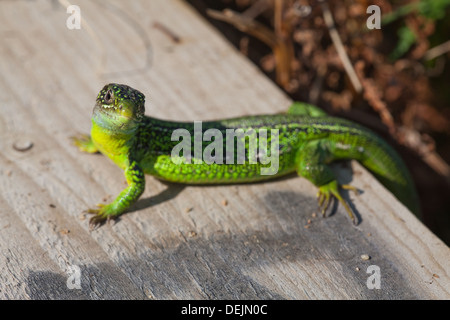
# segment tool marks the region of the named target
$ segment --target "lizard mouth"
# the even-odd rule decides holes
[[[94,111],[97,111],[106,113],[110,113],[112,111],[116,111],[117,109],[118,108],[114,105],[107,105],[103,104],[99,101],[97,101],[94,107]]]

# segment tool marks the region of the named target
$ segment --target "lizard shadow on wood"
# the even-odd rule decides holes
[[[159,181],[166,185],[167,188],[158,194],[150,197],[138,200],[135,205],[133,205],[128,212],[128,213],[143,209],[157,205],[175,198],[175,197],[185,189],[186,185],[185,185],[163,181]]]
[[[126,213],[130,213],[151,207],[173,199],[179,195],[189,184],[182,184],[169,182],[157,179],[159,182],[164,184],[167,188],[158,194],[147,198],[138,200],[136,204],[131,207]],[[336,171],[340,170],[341,174],[339,176],[340,183],[347,184],[351,182],[354,173],[348,161],[340,161],[332,165],[333,169]],[[342,195],[348,203],[356,218],[358,225],[362,220],[361,215],[351,200],[349,190],[341,190],[343,191]],[[272,183],[289,179],[297,179],[301,178],[292,173],[287,175],[266,181],[254,182],[252,184]],[[335,214],[338,208],[338,201],[334,199],[330,208],[326,211],[326,215],[331,217]],[[217,185],[211,185],[206,184],[202,185],[195,185],[197,186],[208,187],[210,188],[217,187]],[[362,194],[364,191],[359,188],[357,193]],[[229,184],[230,185],[242,185],[237,183]],[[116,221],[120,220],[119,216]]]

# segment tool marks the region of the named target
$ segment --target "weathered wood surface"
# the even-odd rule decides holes
[[[405,298],[448,299],[450,290],[449,272],[450,256],[448,247],[435,237],[358,164],[335,166],[342,182],[351,182],[365,192],[359,196],[349,195],[362,220],[359,226],[353,226],[341,208],[330,218],[312,217],[316,209],[315,188],[306,180],[294,176],[272,182],[237,186],[195,187],[164,184],[149,176],[144,195],[133,210],[115,223],[90,232],[87,218],[83,219],[83,210],[118,194],[124,186],[123,173],[104,157],[79,153],[70,143],[69,136],[89,131],[91,112],[96,94],[106,82],[127,83],[147,94],[147,114],[177,120],[203,120],[249,114],[281,112],[286,109],[290,101],[250,63],[236,51],[184,2],[175,0],[129,1],[78,1],[83,19],[80,31],[66,28],[67,11],[58,2],[42,1],[0,1],[0,102],[0,299],[63,299],[68,298],[113,299],[242,299],[401,299]],[[366,284],[369,265],[379,266],[381,276],[381,289],[369,289]],[[79,275],[81,289],[70,289],[70,284]],[[360,259],[364,253],[372,258],[366,261]],[[34,144],[31,149],[19,151],[30,143]]]

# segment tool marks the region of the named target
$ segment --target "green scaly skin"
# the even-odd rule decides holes
[[[202,131],[212,128],[220,130],[225,137],[225,129],[253,129],[258,133],[262,130],[279,129],[279,165],[277,173],[273,175],[261,175],[261,168],[271,166],[259,163],[227,164],[185,163],[175,164],[171,158],[171,151],[180,141],[171,141],[172,132],[176,129],[187,129],[194,141],[194,123],[166,121],[144,115],[145,96],[127,85],[107,84],[98,95],[93,113],[91,135],[74,138],[74,143],[80,150],[91,153],[100,152],[112,159],[124,172],[128,185],[113,202],[87,211],[96,215],[89,220],[92,227],[102,224],[105,220],[116,217],[123,213],[135,203],[143,192],[145,187],[145,174],[149,174],[163,180],[174,182],[192,184],[212,184],[245,183],[271,179],[294,172],[310,181],[318,187],[318,203],[324,214],[334,196],[344,207],[355,224],[356,220],[348,205],[341,195],[339,188],[357,190],[349,185],[339,185],[329,165],[333,161],[341,159],[355,159],[367,168],[403,203],[415,214],[419,214],[418,198],[408,171],[399,156],[386,142],[370,131],[356,124],[346,120],[327,116],[323,111],[311,105],[295,102],[285,114],[250,116],[223,120],[202,122]],[[202,152],[207,145],[212,142],[202,142]],[[223,138],[224,151],[227,139]],[[192,143],[192,155],[194,155],[194,143]],[[234,155],[237,160],[237,147]]]

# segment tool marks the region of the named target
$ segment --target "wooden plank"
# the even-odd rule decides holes
[[[350,182],[365,192],[359,196],[349,195],[362,220],[360,225],[354,227],[340,207],[331,218],[313,217],[316,212],[315,188],[306,180],[294,176],[266,183],[208,187],[165,184],[149,176],[144,195],[132,212],[122,216],[118,222],[90,232],[87,219],[82,218],[81,212],[106,198],[110,201],[124,186],[123,173],[104,157],[79,153],[69,142],[69,136],[89,131],[92,108],[97,93],[106,82],[125,83],[137,88],[147,95],[147,114],[161,118],[180,120],[205,120],[249,114],[274,113],[285,110],[291,101],[231,46],[184,2],[175,0],[138,1],[78,2],[83,20],[81,30],[66,29],[66,7],[47,1],[0,2],[1,25],[0,60],[0,138],[0,299],[88,298],[93,299],[357,299],[450,298],[449,249],[419,222],[359,164],[334,166],[342,182]],[[368,289],[369,265],[379,266],[382,289]],[[68,287],[75,266],[79,268],[80,289]],[[31,150],[17,151],[13,146],[33,143]],[[166,26],[170,32],[155,27],[155,23]],[[370,255],[369,261],[360,259],[363,254]]]

